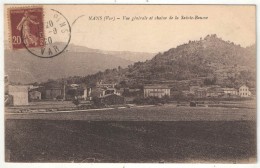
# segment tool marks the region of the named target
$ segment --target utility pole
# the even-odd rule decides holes
[[[63,83],[64,84],[63,91],[63,99],[65,102],[66,96],[66,87],[67,81],[65,79]]]

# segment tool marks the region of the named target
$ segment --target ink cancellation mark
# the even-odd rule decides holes
[[[30,48],[26,47],[29,52],[36,56],[43,58],[51,58],[57,56],[63,52],[67,47],[70,41],[71,37],[71,28],[69,23],[63,14],[53,9],[49,10],[47,10],[44,14],[44,44],[42,47],[34,48]],[[21,36],[24,37],[24,35]]]

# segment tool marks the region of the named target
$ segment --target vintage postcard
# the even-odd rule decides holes
[[[20,5],[4,4],[4,79],[5,93],[4,98],[5,110],[4,115],[5,133],[5,162],[10,163],[155,163],[204,163],[255,164],[257,159],[256,108],[256,5],[250,5],[71,5]]]

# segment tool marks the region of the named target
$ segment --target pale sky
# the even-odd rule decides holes
[[[62,13],[68,20],[71,25],[77,17],[81,16],[72,26],[71,43],[76,45],[85,46],[90,48],[115,51],[129,51],[154,52],[165,51],[176,46],[187,42],[190,40],[199,40],[201,36],[203,38],[208,34],[215,34],[225,40],[228,40],[245,47],[254,44],[256,39],[255,26],[255,6],[231,5],[145,5],[47,5],[44,9],[52,8]],[[163,16],[167,17],[171,16],[175,17],[188,16],[195,16],[195,15],[209,18],[206,20],[164,20],[126,21],[122,20],[123,16],[131,17],[136,16]],[[110,16],[121,19],[114,21],[94,21],[89,20],[89,16]],[[8,36],[8,31],[5,31],[5,40]],[[7,25],[5,19],[5,30],[8,30]]]

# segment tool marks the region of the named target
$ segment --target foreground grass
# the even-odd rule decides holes
[[[217,162],[242,163],[254,162],[256,157],[256,123],[253,121],[166,121],[162,122],[158,121],[88,121],[42,120],[23,120],[7,119],[5,125],[5,143],[7,156],[6,160],[13,162],[170,162],[174,163],[187,162],[206,162],[210,163]]]

